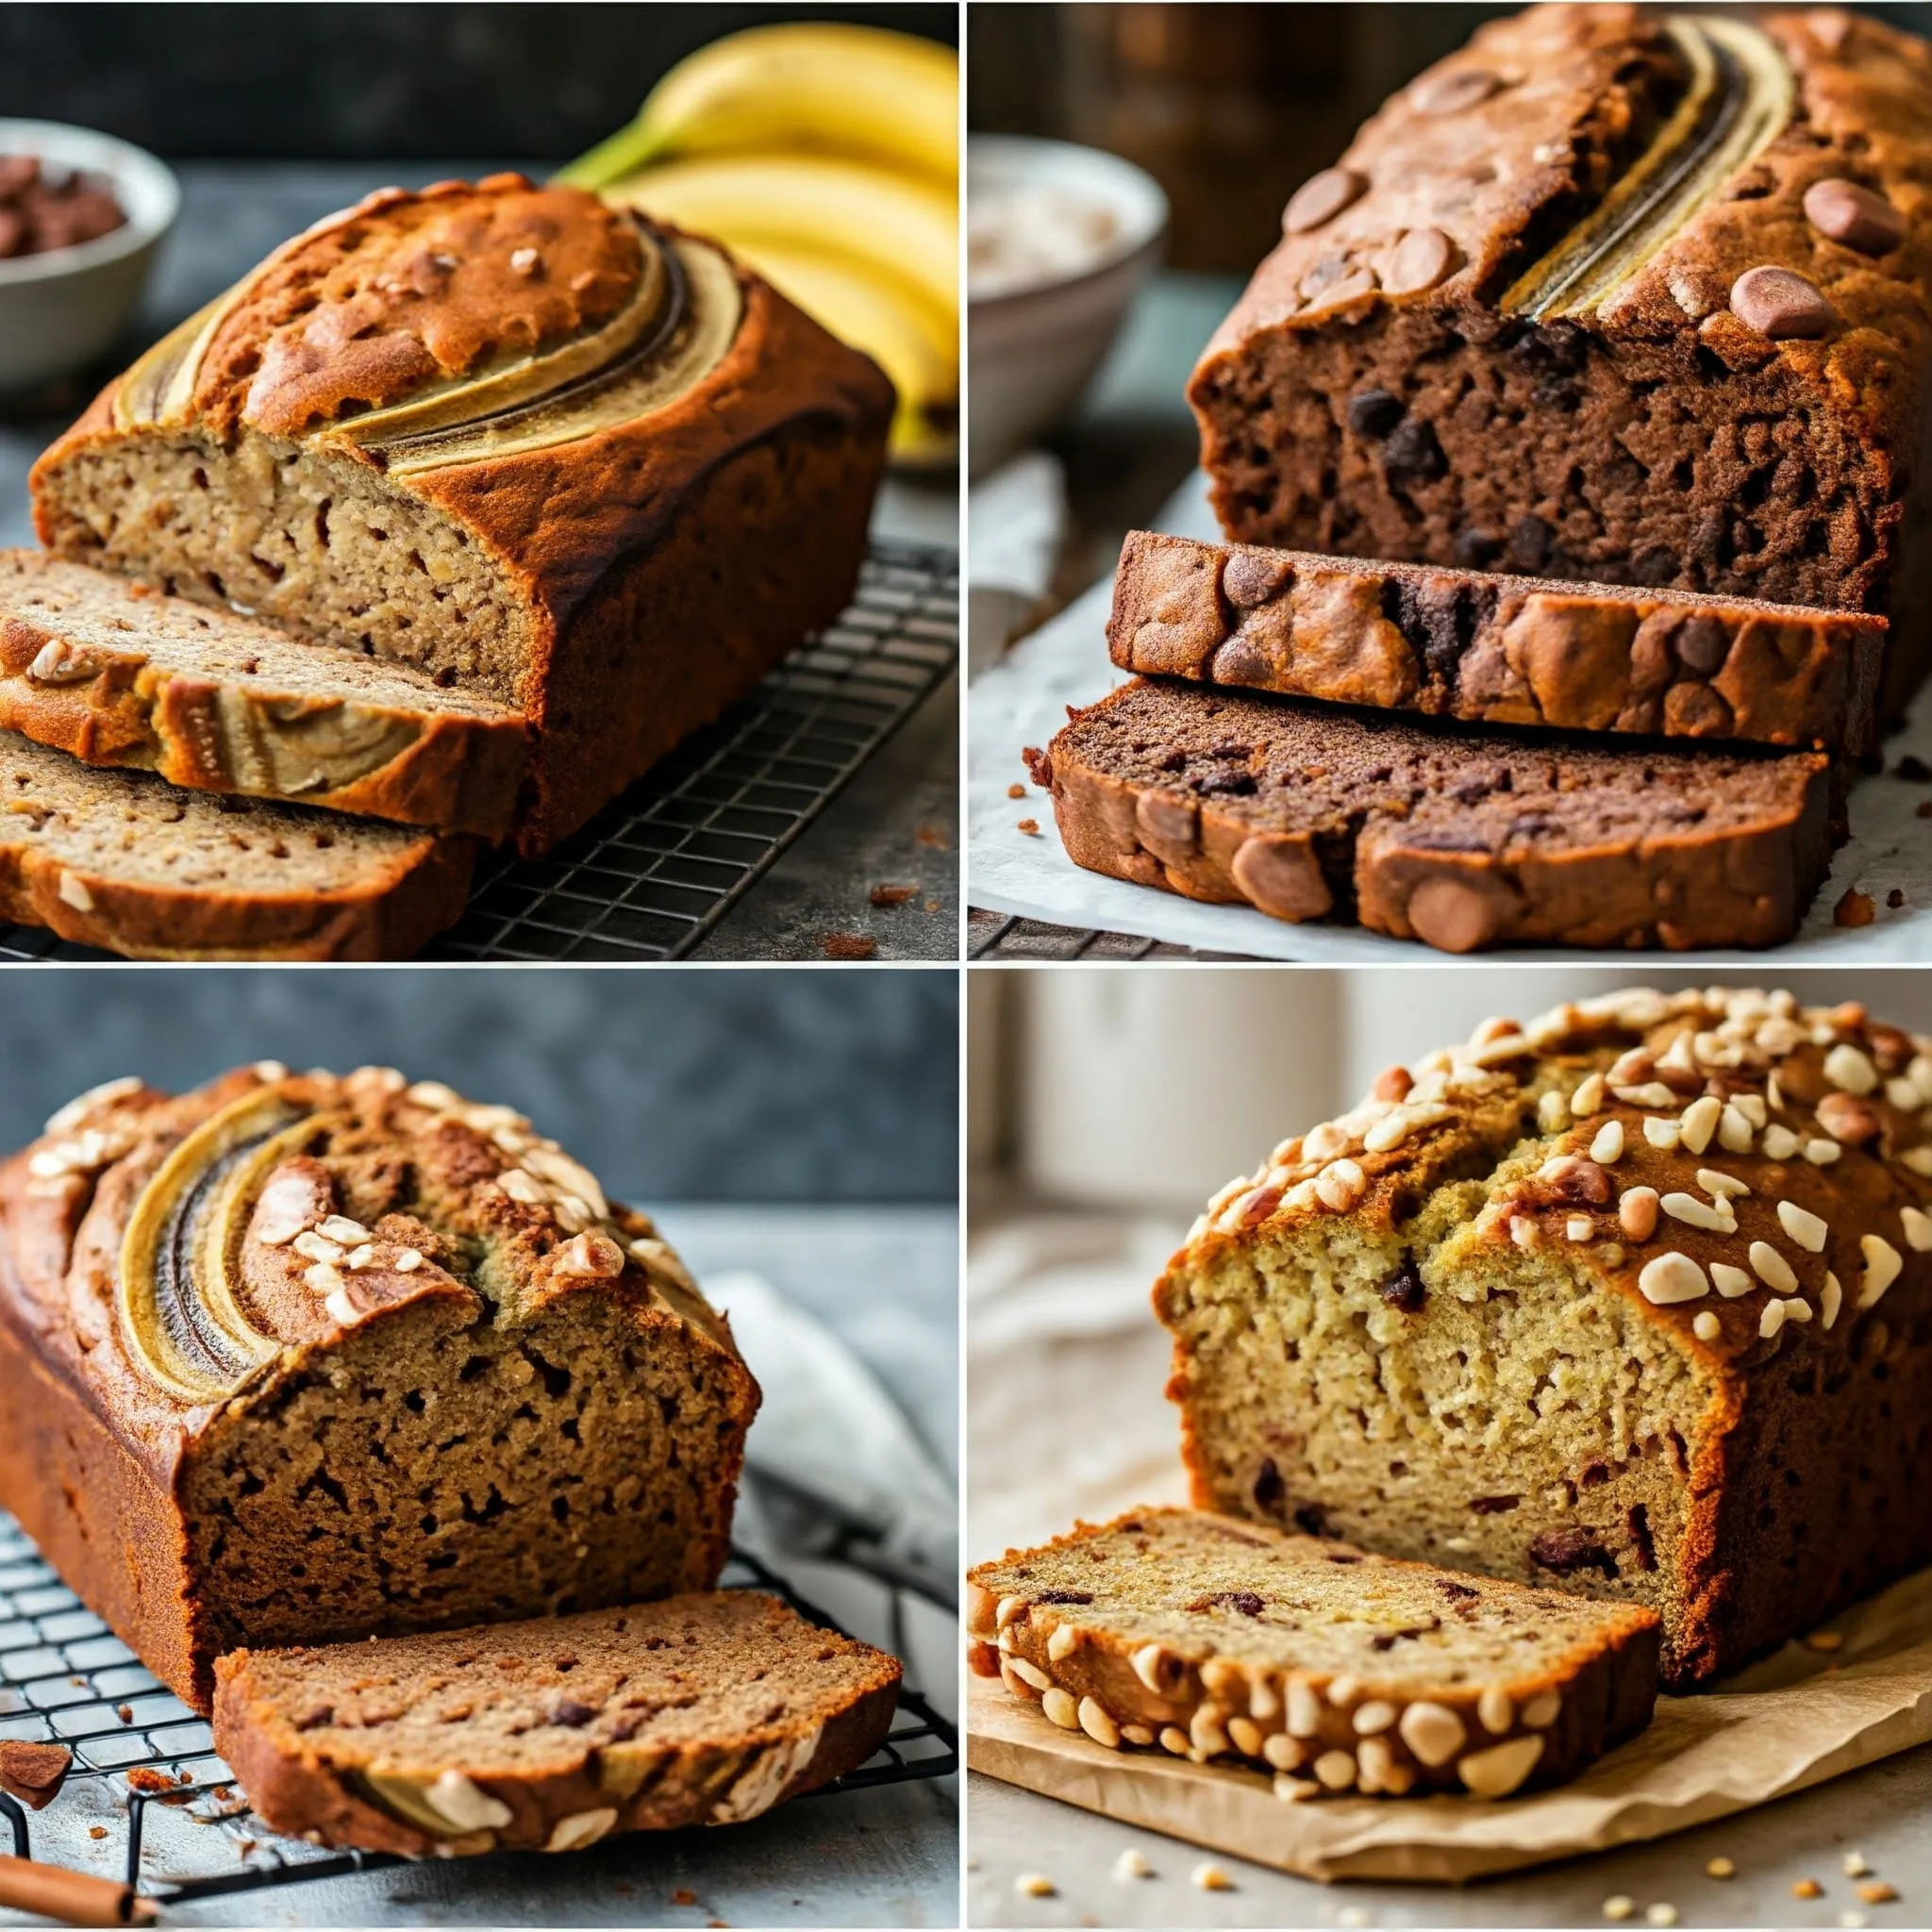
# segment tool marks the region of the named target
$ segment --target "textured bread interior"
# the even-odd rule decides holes
[[[532,651],[527,616],[499,568],[467,533],[360,462],[244,432],[232,453],[197,430],[142,432],[79,446],[37,476],[37,495],[50,543],[59,556],[136,577],[207,605],[231,607],[314,640],[418,667],[442,688],[460,686],[508,705],[525,702]]]
[[[1367,1543],[1382,1553],[1647,1606],[1663,1616],[1667,1651],[1679,1633],[1678,1562],[1690,1501],[1688,1451],[1713,1391],[1673,1336],[1626,1298],[1594,1291],[1586,1268],[1554,1250],[1500,1253],[1468,1227],[1497,1184],[1486,1179],[1452,1179],[1431,1191],[1412,1218],[1381,1235],[1340,1216],[1174,1271],[1164,1291],[1164,1315],[1193,1354],[1190,1415],[1201,1501],[1228,1511]],[[1555,1144],[1534,1140],[1502,1172],[1534,1171]],[[1412,1275],[1426,1295],[1427,1320],[1412,1321],[1392,1300],[1413,1295]]]
[[[862,1694],[894,1681],[898,1670],[883,1654],[810,1624],[771,1598],[748,1591],[694,1594],[582,1616],[405,1638],[325,1651],[249,1652],[242,1679],[258,1718],[299,1731],[304,1751],[324,1754],[341,1768],[375,1764],[388,1773],[533,1775],[573,1769],[589,1750],[641,1754],[778,1741],[817,1728]]]
[[[256,684],[275,692],[323,698],[350,696],[366,702],[467,717],[494,718],[501,708],[463,691],[441,688],[426,672],[355,650],[297,641],[265,624],[180,599],[143,593],[118,577],[31,552],[0,555],[0,618],[14,618],[86,652],[140,658],[159,668],[207,679]]]
[[[355,891],[390,875],[428,846],[428,835],[408,828],[271,803],[177,789],[144,772],[93,769],[11,733],[0,732],[0,846],[25,847],[86,876],[145,887],[266,898]]]

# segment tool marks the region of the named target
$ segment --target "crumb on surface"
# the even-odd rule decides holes
[[[108,1836],[108,1827],[101,1825],[89,1826],[89,1835],[91,1839],[98,1840],[104,1839]]]
[[[1671,1927],[1678,1924],[1679,1914],[1677,1908],[1670,1902],[1659,1902],[1647,1907],[1645,1913],[1647,1924],[1660,1927]]]
[[[871,938],[862,935],[836,932],[825,937],[823,948],[825,958],[838,960],[862,960],[876,958],[877,943]]]
[[[876,884],[871,888],[869,894],[870,904],[876,908],[895,907],[906,903],[915,897],[917,892],[917,886],[897,884]]]
[[[938,898],[929,898],[924,903],[924,911],[928,914],[935,914],[942,910],[942,901]]]
[[[1835,1652],[1842,1647],[1844,1640],[1841,1632],[1825,1629],[1807,1633],[1802,1640],[1805,1645],[1811,1650],[1823,1653]]]
[[[1737,1869],[1733,1860],[1726,1857],[1719,1856],[1709,1859],[1706,1867],[1707,1874],[1714,1879],[1727,1880],[1735,1876]]]
[[[1903,908],[1906,902],[1903,889],[1893,888],[1887,893],[1886,904],[1890,909],[1898,909]]]
[[[1015,1890],[1023,1895],[1034,1897],[1052,1897],[1058,1895],[1058,1889],[1051,1878],[1042,1874],[1030,1873],[1020,1874],[1015,1881]]]
[[[1824,1895],[1824,1888],[1815,1878],[1806,1877],[1794,1881],[1790,1887],[1790,1893],[1795,1899],[1815,1899]]]
[[[674,1890],[671,1895],[671,1903],[677,1906],[688,1907],[697,1904],[697,1894],[689,1888],[680,1887]]]
[[[1894,1887],[1883,1880],[1871,1880],[1859,1884],[1857,1888],[1858,1896],[1864,1903],[1874,1905],[1898,1901],[1900,1895]]]
[[[1876,909],[1874,901],[1867,895],[1853,888],[1847,890],[1836,904],[1833,912],[1834,924],[1842,928],[1865,927],[1874,922]]]
[[[1021,819],[1017,822],[1017,827],[1021,832],[1029,836],[1039,836],[1041,828],[1037,820],[1029,817]]]
[[[1841,1858],[1841,1868],[1846,1875],[1856,1879],[1870,1875],[1872,1869],[1859,1851],[1855,1849],[1846,1852]]]
[[[1626,1921],[1634,1915],[1636,1908],[1635,1900],[1625,1894],[1616,1894],[1606,1898],[1601,1908],[1604,1917],[1614,1922]]]
[[[927,823],[921,823],[916,829],[916,838],[921,844],[942,850],[950,849],[950,838],[945,828]]]
[[[1905,781],[1919,784],[1932,783],[1932,767],[1915,755],[1907,753],[1900,758],[1893,769],[1893,775]]]
[[[1024,798],[1027,795],[1027,787],[1024,784],[1016,782],[1008,786],[1008,794],[1009,799],[1018,800]]]
[[[1196,1865],[1191,1874],[1191,1881],[1197,1889],[1213,1891],[1231,1890],[1235,1889],[1234,1882],[1222,1866],[1209,1859]]]

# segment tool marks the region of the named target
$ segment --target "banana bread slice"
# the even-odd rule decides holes
[[[618,1832],[740,1823],[856,1769],[875,1752],[891,1725],[902,1670],[892,1657],[812,1624],[769,1596],[732,1590],[552,1619],[318,1648],[236,1651],[217,1660],[213,1740],[258,1814],[275,1830],[326,1843],[424,1857],[511,1849],[572,1852]]]
[[[0,920],[49,928],[69,940],[145,959],[374,960],[408,958],[463,912],[477,841],[275,803],[179,790],[144,772],[93,769],[12,732],[0,731]]]
[[[1130,671],[1480,723],[1751,741],[1864,755],[1875,740],[1874,704],[1888,626],[1880,617],[1662,591],[1641,591],[1212,543],[1136,531],[1124,543],[1108,635],[1113,662]]]
[[[93,765],[152,769],[176,787],[299,800],[306,805],[496,839],[510,829],[525,755],[524,721],[499,705],[438,684],[428,673],[344,648],[303,641],[235,613],[156,593],[143,585],[29,550],[0,552],[0,724]]]
[[[758,1395],[728,1333],[646,1216],[608,1200],[595,1177],[514,1111],[373,1066],[341,1077],[262,1064],[172,1099],[129,1077],[91,1092],[53,1118],[44,1138],[0,1166],[0,1384],[9,1391],[9,1425],[0,1433],[0,1497],[79,1595],[180,1696],[206,1710],[220,1653],[514,1620],[711,1588],[724,1560],[743,1441]]]
[[[1657,1616],[1645,1608],[1596,1605],[1554,1591],[1454,1574],[1430,1565],[1386,1560],[1349,1545],[1197,1511],[1142,1510],[975,1568],[969,1576],[970,1662],[1067,1730],[1079,1729],[1106,1747],[1156,1745],[1198,1762],[1231,1755],[1274,1770],[1276,1793],[1288,1801],[1333,1790],[1398,1796],[1444,1790],[1492,1798],[1564,1780],[1649,1723],[1657,1691]]]
[[[1447,725],[1316,703],[1136,680],[1072,717],[1044,753],[1026,753],[1036,783],[1050,789],[1067,856],[1092,871],[1209,902],[1246,903],[1287,922],[1331,918],[1458,953],[1521,940],[1608,947],[1774,944],[1791,934],[1826,871],[1834,793],[1832,762],[1823,754],[1691,751]]]
[[[1715,989],[1669,995],[1636,990],[1481,1026],[1467,1043],[1387,1071],[1359,1108],[1280,1143],[1259,1170],[1220,1191],[1155,1289],[1155,1308],[1174,1337],[1174,1397],[1198,1505],[1373,1545],[1376,1550],[1654,1608],[1663,1619],[1662,1676],[1673,1689],[1700,1683],[1815,1626],[1890,1578],[1932,1560],[1932,1518],[1917,1491],[1932,1434],[1932,1036],[1908,1037],[1856,1005],[1802,1008],[1789,993]]]

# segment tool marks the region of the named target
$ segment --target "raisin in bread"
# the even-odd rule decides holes
[[[594,1177],[515,1113],[384,1069],[296,1074],[264,1064],[172,1099],[129,1077],[81,1097],[0,1170],[0,1374],[14,1399],[0,1446],[0,1505],[13,1512],[66,1580],[165,1683],[205,1710],[222,1652],[522,1618],[710,1587],[724,1560],[742,1446],[758,1393],[727,1332],[645,1216],[608,1201]]]
[[[1932,640],[1932,491],[1925,460],[1932,442],[1932,205],[1922,192],[1932,116],[1932,54],[1924,42],[1865,15],[1834,8],[1677,12],[1608,5],[1541,7],[1482,26],[1469,44],[1398,92],[1287,205],[1283,236],[1204,354],[1190,386],[1220,519],[1233,541],[1883,612],[1893,626],[1885,710],[1894,714],[1924,672]]]
[[[893,403],[884,375],[708,242],[648,225],[580,191],[504,175],[380,193],[305,232],[147,353],[39,460],[32,478],[41,540],[60,556],[247,613],[301,636],[397,660],[525,717],[537,738],[520,841],[537,851],[576,827],[675,742],[748,691],[805,633],[838,614],[855,584]]]
[[[1129,671],[1482,723],[1799,745],[1861,756],[1874,741],[1874,704],[1888,626],[1876,617],[1671,591],[1643,591],[1414,565],[1369,562],[1134,532],[1124,542],[1108,631],[1113,662]]]
[[[215,1744],[264,1822],[278,1831],[326,1844],[423,1857],[512,1849],[571,1852],[620,1832],[741,1823],[854,1770],[875,1752],[891,1722],[901,1673],[895,1658],[811,1624],[767,1596],[735,1590],[540,1621],[317,1648],[238,1651],[219,1658],[213,1717]]]
[[[1220,1191],[1155,1290],[1155,1307],[1175,1340],[1173,1383],[1194,1497],[1201,1507],[1369,1544],[1382,1552],[1649,1607],[1662,1617],[1664,1681],[1684,1688],[1734,1669],[1932,1557],[1932,1518],[1913,1498],[1932,1419],[1932,1042],[1874,1021],[1860,1005],[1804,1008],[1788,992],[1625,992],[1559,1008],[1527,1024],[1488,1022],[1469,1043],[1386,1072],[1360,1108],[1281,1143],[1258,1172]]]
[[[1655,1613],[1374,1557],[1351,1546],[1197,1512],[1148,1509],[980,1566],[969,1574],[970,1662],[1067,1730],[1079,1729],[1106,1747],[1158,1746],[1198,1762],[1231,1756],[1272,1769],[1284,1800],[1346,1790],[1396,1796],[1447,1790],[1491,1798],[1564,1780],[1649,1723],[1657,1690],[1657,1620]]]
[[[487,699],[441,687],[424,671],[345,648],[298,640],[251,619],[151,591],[146,586],[39,553],[0,551],[0,727],[59,749],[91,765],[152,769],[175,787],[297,800],[308,806],[496,839],[512,824],[526,753],[522,718]]]
[[[283,804],[176,789],[145,772],[90,769],[58,751],[0,730],[0,921],[48,928],[63,938],[144,960],[377,960],[408,958],[461,915],[476,855],[476,841]]]
[[[1136,680],[1072,717],[1044,753],[1027,752],[1034,781],[1050,790],[1066,854],[1086,869],[1210,902],[1245,903],[1286,922],[1330,918],[1455,952],[1529,940],[1617,948],[1775,943],[1792,932],[1826,871],[1836,795],[1831,762],[1823,753],[1676,750],[1462,727],[1308,702]]]

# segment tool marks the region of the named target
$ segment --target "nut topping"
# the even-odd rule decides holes
[[[1332,167],[1315,174],[1297,190],[1288,204],[1283,218],[1284,231],[1292,236],[1320,228],[1356,201],[1368,187],[1366,177],[1349,168]]]
[[[1803,197],[1803,209],[1808,221],[1823,236],[1873,258],[1891,252],[1905,237],[1905,219],[1881,193],[1842,177],[1830,177],[1812,183]]]
[[[1707,1293],[1709,1285],[1703,1270],[1695,1260],[1680,1252],[1671,1251],[1656,1257],[1644,1266],[1639,1276],[1640,1291],[1654,1305],[1669,1305],[1701,1298]]]

